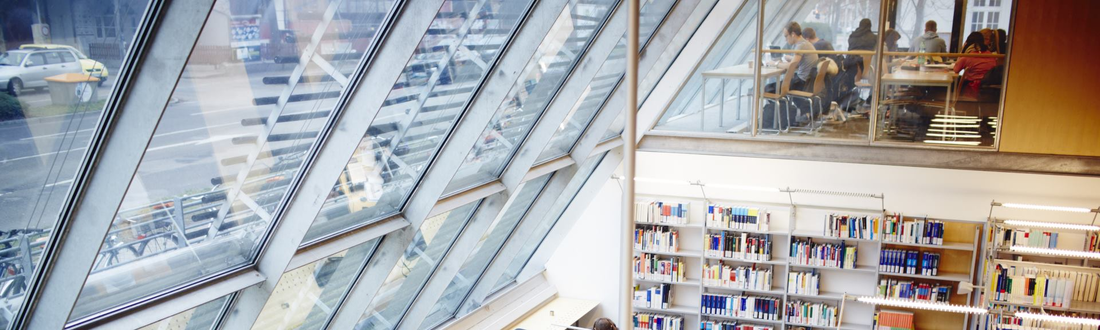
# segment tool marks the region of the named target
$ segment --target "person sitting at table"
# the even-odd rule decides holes
[[[909,52],[944,53],[947,52],[946,42],[937,34],[937,22],[930,20],[925,23],[925,29],[923,34],[913,39],[910,47]]]
[[[833,45],[828,41],[817,37],[815,29],[811,27],[807,27],[803,29],[802,34],[803,38],[808,41],[813,45],[816,50],[823,51],[830,51],[834,50]]]
[[[813,79],[816,74],[816,64],[818,60],[818,55],[811,53],[804,54],[798,53],[790,57],[790,61],[778,63],[778,67],[785,69],[795,69],[795,74],[791,77],[790,90],[809,91],[812,87]],[[787,45],[786,49],[812,51],[816,50],[812,44],[803,37],[802,28],[797,22],[791,22],[786,27],[784,31],[784,35]],[[769,108],[772,104],[768,104],[765,109],[763,123],[770,126],[775,119],[767,116],[771,116],[775,113]],[[775,82],[765,86],[765,92],[770,93],[775,93],[779,90]],[[785,125],[784,119],[787,116],[781,116],[781,125]],[[789,56],[784,56],[785,60]]]
[[[953,69],[956,74],[963,72],[963,81],[961,85],[963,96],[971,98],[977,98],[981,85],[982,80],[988,72],[997,65],[995,58],[987,57],[965,57],[960,57],[955,64]],[[980,46],[978,51],[971,54],[991,54],[982,41],[977,38],[982,38],[981,32],[973,32],[967,37],[968,45],[971,40],[977,41]]]
[[[885,31],[884,39],[884,43],[886,47],[885,50],[887,51],[894,52],[898,51],[898,42],[901,37],[900,33],[896,29],[890,28]]]
[[[871,19],[864,18],[859,23],[858,27],[849,35],[848,44],[848,50],[865,50],[874,51],[876,43],[878,42],[878,37],[871,30]]]
[[[968,54],[984,52],[989,50],[983,34],[979,32],[975,32],[968,35],[968,36],[964,43],[963,50],[963,54]]]

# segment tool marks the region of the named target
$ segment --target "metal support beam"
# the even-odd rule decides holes
[[[386,235],[372,257],[364,271],[352,286],[342,305],[337,308],[328,329],[353,329],[375,295],[388,276],[391,269],[402,258],[405,250],[413,240],[419,228],[410,226]]]
[[[126,191],[185,64],[188,55],[198,37],[202,24],[213,7],[213,0],[153,2],[137,34],[132,57],[120,74],[120,85],[109,103],[117,112],[107,111],[88,150],[88,167],[74,179],[72,200],[62,215],[60,225],[54,231],[54,244],[43,255],[43,268],[32,282],[27,297],[27,315],[14,321],[15,328],[40,329],[60,329],[64,327]]]
[[[265,278],[257,271],[246,271],[219,280],[201,288],[174,297],[172,302],[145,305],[116,315],[112,317],[99,320],[83,325],[82,328],[97,329],[137,329],[178,314],[246,288],[261,283]]]
[[[639,12],[637,1],[630,1],[629,19],[628,23],[627,64],[625,83],[627,105],[623,110],[625,114],[625,128],[623,136],[624,143],[623,152],[623,172],[625,179],[623,183],[623,197],[621,201],[622,216],[620,230],[620,280],[619,323],[627,330],[633,329],[633,269],[633,241],[635,185],[634,180],[636,169],[636,150],[638,94],[638,21]],[[601,177],[594,177],[594,183],[602,182]]]
[[[370,119],[374,117],[387,96],[386,92],[375,88],[356,88],[360,86],[387,85],[396,80],[401,73],[401,67],[387,64],[406,60],[417,47],[417,37],[427,31],[434,17],[434,12],[419,10],[409,11],[394,20],[387,33],[376,47],[377,51],[374,58],[364,58],[353,76],[363,79],[352,79],[351,90],[337,105],[344,111],[333,111],[342,114],[328,135],[320,143],[320,149],[307,169],[282,218],[295,221],[280,221],[268,241],[277,243],[268,246],[257,262],[257,270],[268,278],[264,282],[241,292],[224,324],[226,329],[245,329],[251,327],[256,320],[289,264],[295,256],[304,236],[325,203],[334,184],[369,127]],[[403,6],[418,8],[440,7],[443,0],[411,0]],[[339,247],[359,245],[383,234],[375,232],[370,235],[355,236],[362,242],[341,241]],[[395,7],[389,14],[396,18],[402,7]],[[392,229],[396,226],[371,226]]]

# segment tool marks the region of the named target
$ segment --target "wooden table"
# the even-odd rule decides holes
[[[953,71],[947,70],[934,70],[926,71],[904,70],[899,70],[892,73],[888,73],[882,76],[881,82],[881,86],[894,85],[923,86],[938,87],[946,87],[947,92],[945,98],[943,111],[940,112],[941,115],[954,116],[955,114],[954,109],[951,104],[953,96],[954,81],[956,77]]]
[[[702,84],[701,91],[703,102],[703,107],[700,113],[701,121],[701,125],[705,125],[706,92],[705,94],[706,81],[709,79],[721,79],[721,94],[719,108],[719,127],[724,123],[725,85],[725,80],[738,80],[738,92],[737,119],[740,120],[741,108],[741,90],[745,80],[754,79],[755,68],[751,68],[746,64],[740,64],[738,65],[724,67],[702,72]],[[761,70],[761,83],[771,78],[781,76],[785,73],[786,69],[775,67],[763,67]]]

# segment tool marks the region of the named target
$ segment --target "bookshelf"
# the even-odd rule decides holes
[[[823,221],[830,213],[886,220],[885,199],[879,195],[810,190],[784,189],[778,191],[788,202],[717,199],[713,198],[654,195],[640,195],[635,202],[645,204],[656,201],[686,205],[685,219],[676,223],[667,223],[667,227],[678,232],[679,248],[678,252],[651,252],[658,255],[683,258],[685,280],[677,282],[658,282],[672,285],[673,299],[669,309],[635,308],[640,311],[683,316],[691,325],[703,321],[732,321],[771,326],[781,329],[869,329],[878,310],[876,306],[853,301],[853,296],[877,296],[880,280],[889,279],[951,286],[951,304],[968,305],[972,298],[970,294],[957,294],[954,289],[973,280],[977,268],[985,223],[942,219],[942,244],[883,241],[882,228],[865,232],[861,238],[843,238],[827,235]],[[837,326],[808,325],[787,321],[781,313],[779,320],[765,320],[704,313],[701,308],[702,295],[738,295],[776,298],[785,305],[790,302],[823,303],[839,310]],[[854,245],[857,251],[853,269],[801,264],[791,259],[791,240],[809,241],[815,243]],[[937,253],[943,258],[937,274],[895,274],[879,271],[880,251],[885,248]],[[729,287],[707,282],[703,266],[720,264],[735,268],[771,269],[771,289]],[[771,245],[771,257],[766,260],[713,254],[707,251],[712,235],[735,235],[732,237],[766,238]],[[753,208],[768,211],[770,221],[766,227],[726,227],[711,222],[708,213],[710,205]],[[951,324],[955,328],[970,321],[964,314],[927,310],[889,307],[915,313],[917,329],[948,329],[942,324]],[[819,274],[818,292],[811,294],[787,292],[788,278],[792,272],[809,272]],[[636,229],[656,225],[647,220],[638,219]],[[897,215],[904,221],[922,221],[926,218]],[[644,288],[655,281],[636,278],[636,282]],[[869,200],[874,206],[852,207],[852,204],[868,204]],[[638,209],[638,217],[646,217],[644,209]],[[802,198],[819,204],[801,203]]]
[[[1019,320],[1037,322],[1029,315],[1094,319],[1100,319],[1100,260],[1090,248],[1092,237],[1100,233],[1096,220],[1100,212],[1097,208],[1085,208],[1005,203],[992,201],[988,220],[989,236],[985,242],[985,251],[988,258],[983,265],[981,305],[990,309],[990,316],[981,321],[988,324],[1015,317]],[[1037,279],[1044,279],[1041,291],[1036,284],[1034,289],[1023,289],[1018,284],[1040,283]]]

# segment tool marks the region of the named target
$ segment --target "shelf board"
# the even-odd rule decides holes
[[[690,257],[698,257],[702,254],[698,251],[684,250],[677,252],[669,252],[647,251],[642,250],[634,249],[635,254],[639,254],[643,253],[661,255],[669,256]]]
[[[841,240],[846,241],[869,242],[878,242],[878,240],[867,239],[851,238],[846,238],[827,236],[822,233],[815,231],[809,231],[804,230],[800,231],[795,231],[790,235],[797,237],[802,237],[819,239],[834,240],[840,241]]]
[[[1058,255],[1053,255],[1042,253],[1033,252],[1015,251],[1011,251],[1008,246],[994,251],[997,253],[1015,255],[1019,255],[1039,257],[1058,259],[1083,260],[1100,260],[1100,259],[1093,257],[1070,256]],[[1082,251],[1068,250],[1066,251],[1083,252],[1088,252],[1086,251]]]
[[[926,248],[939,249],[950,250],[971,251],[975,250],[974,245],[966,243],[950,242],[946,242],[942,245],[925,244],[915,243],[907,243],[893,242],[883,241],[883,245],[905,246]]]
[[[784,322],[777,320],[767,320],[751,318],[743,317],[738,317],[722,315],[708,314],[702,313],[701,316],[710,318],[730,320],[741,321],[752,323],[778,324],[782,324]]]
[[[672,223],[653,223],[635,222],[636,225],[653,226],[662,226],[680,228],[701,228],[703,224],[695,223],[680,224]]]
[[[786,236],[788,232],[784,231],[773,230],[769,231],[762,231],[746,229],[737,229],[717,227],[706,227],[706,229],[710,230],[732,232],[756,234],[779,235]]]
[[[634,306],[633,308],[634,310],[650,312],[666,313],[670,313],[688,315],[698,315],[698,308],[685,306],[674,305],[666,309]]]
[[[811,325],[792,322],[785,322],[786,325],[791,326],[795,326],[811,328],[816,329],[837,329],[837,326],[829,326]],[[854,324],[842,323],[839,328],[845,330],[859,330],[870,329],[870,325],[858,325]]]
[[[853,269],[822,266],[814,266],[798,264],[794,263],[790,263],[789,266],[792,267],[807,268],[827,270],[847,272],[852,272],[867,273],[872,274],[876,273],[876,269],[874,267],[861,265],[856,265],[857,268]]]
[[[965,274],[947,273],[941,273],[935,276],[915,274],[905,274],[886,272],[880,272],[881,275],[885,276],[904,277],[921,279],[938,280],[944,281],[963,282],[969,282],[970,280],[969,276]]]
[[[695,279],[688,279],[685,281],[676,282],[678,281],[668,281],[648,279],[634,278],[634,282],[654,283],[658,283],[675,285],[696,286],[700,285],[700,281]]]
[[[1051,311],[1061,311],[1085,313],[1100,313],[1100,302],[1071,301],[1070,308],[1060,307],[1034,306],[1036,305],[1001,302],[990,301],[991,304],[1019,307],[1025,307],[1038,309],[1040,308]]]
[[[705,259],[719,260],[743,263],[770,264],[768,265],[786,265],[788,260],[784,259],[775,259],[767,261],[757,261],[741,259],[734,258],[716,257],[712,257],[704,256]]]
[[[839,293],[823,291],[819,291],[819,294],[815,295],[803,294],[787,293],[788,296],[801,298],[816,299],[834,300],[839,301],[843,299],[843,294]]]
[[[745,289],[734,288],[721,286],[709,285],[704,284],[703,287],[709,289],[723,290],[750,293],[773,295],[782,296],[785,292],[781,289],[766,290],[768,291],[763,290]]]

